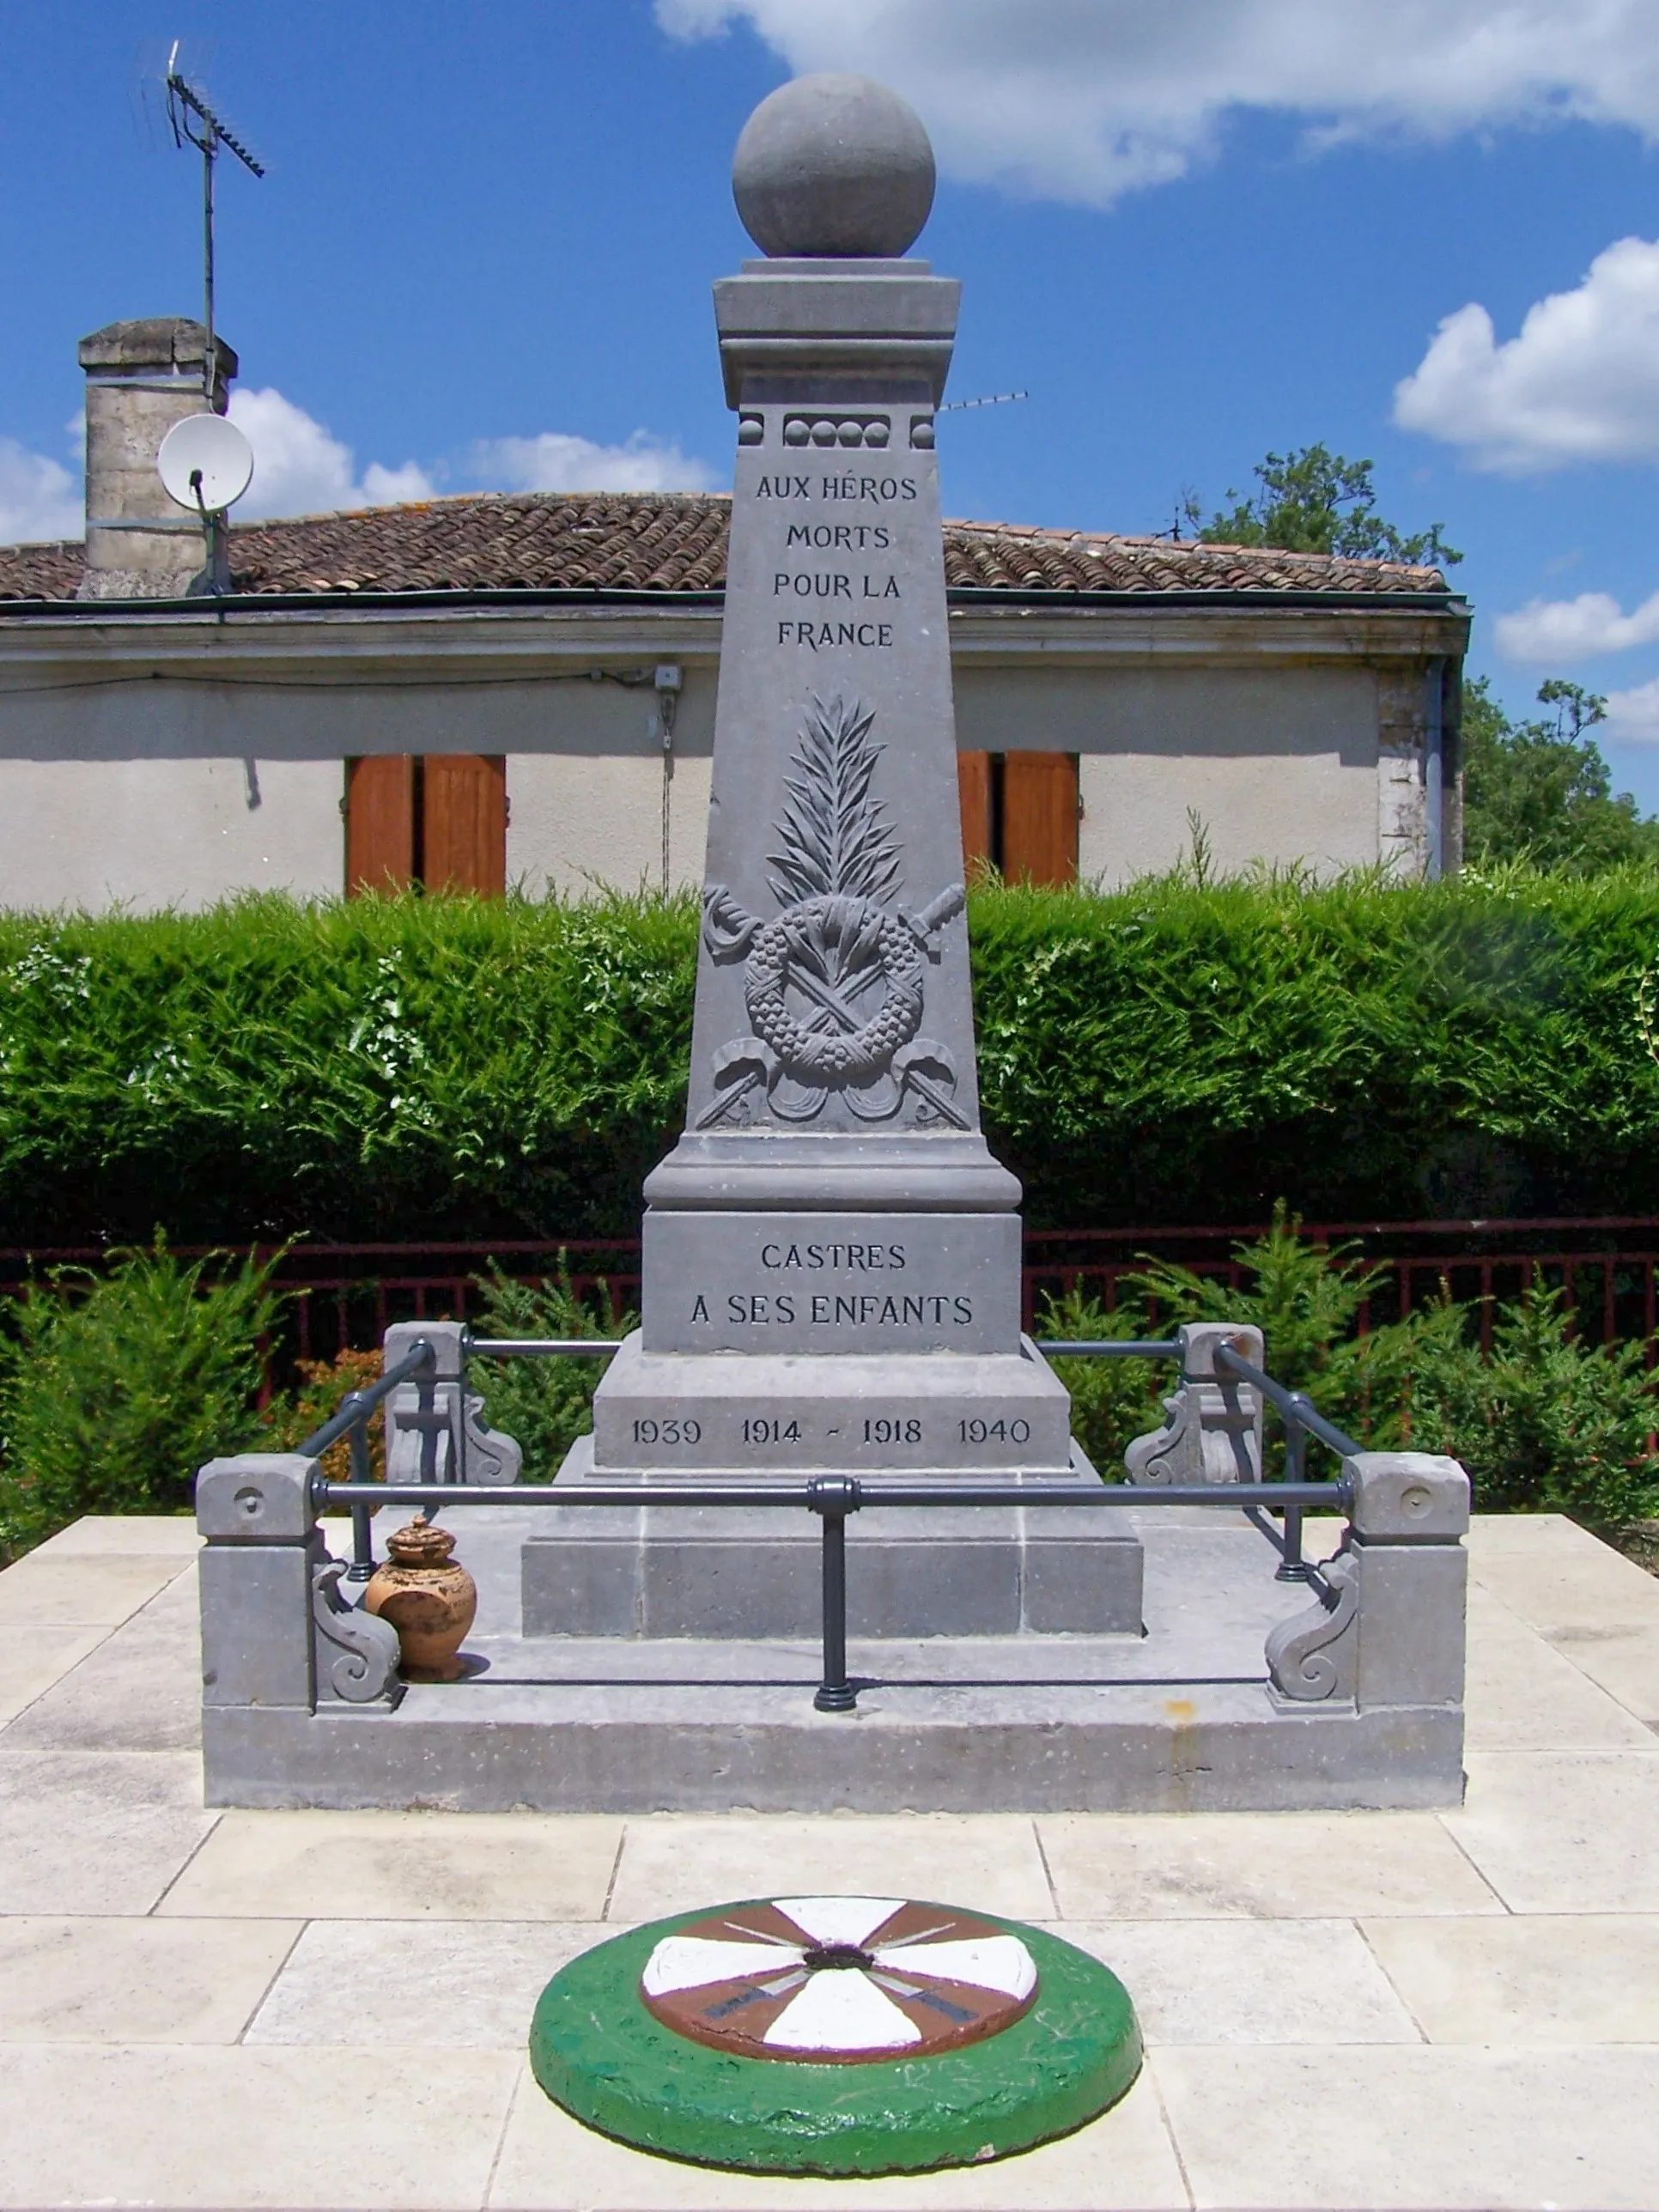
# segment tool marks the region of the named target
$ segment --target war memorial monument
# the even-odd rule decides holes
[[[519,1446],[486,1425],[491,1362],[561,1347],[476,1343],[459,1322],[404,1322],[387,1334],[384,1376],[295,1453],[216,1459],[198,1478],[207,1789],[213,1804],[567,1810],[1115,1809],[1447,1805],[1460,1796],[1467,1477],[1450,1459],[1365,1451],[1272,1381],[1256,1331],[1209,1324],[1109,1356],[1168,1356],[1176,1366],[1164,1427],[1129,1447],[1126,1473],[1091,1468],[1072,1437],[1068,1393],[1020,1325],[1020,1190],[980,1130],[935,436],[957,325],[959,286],[910,254],[933,201],[932,149],[912,111],[866,79],[803,78],[761,104],[738,142],[733,190],[760,256],[714,288],[721,369],[738,428],[735,476],[686,1128],[644,1186],[642,1326],[609,1357],[586,1435],[560,1468],[521,1467]],[[365,1438],[383,1411],[389,1449],[383,1527],[415,1505],[441,1515],[478,1587],[478,1617],[449,1680],[413,1680],[394,1625],[358,1602],[374,1561]],[[1291,1435],[1290,1482],[1263,1483],[1266,1409]],[[321,1453],[349,1437],[357,1480],[325,1481]],[[1328,1521],[1304,1563],[1300,1518],[1316,1507]],[[1315,1445],[1333,1482],[1298,1479]]]

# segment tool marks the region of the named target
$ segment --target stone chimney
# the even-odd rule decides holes
[[[78,597],[91,599],[182,598],[207,564],[204,527],[169,498],[156,472],[156,456],[166,433],[184,416],[204,410],[204,331],[200,322],[179,318],[158,318],[112,324],[82,340],[78,356],[86,376],[86,570]],[[212,410],[222,415],[238,362],[234,351],[217,337]]]

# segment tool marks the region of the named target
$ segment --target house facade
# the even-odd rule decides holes
[[[0,549],[0,899],[11,907],[198,905],[250,888],[319,896],[405,881],[536,894],[701,882],[730,502],[717,495],[483,495],[231,528],[228,592],[202,594],[200,529],[167,501],[147,463],[170,421],[202,404],[202,346],[194,325],[118,325],[89,340],[87,541]],[[1455,866],[1459,853],[1458,704],[1469,610],[1432,568],[964,520],[944,526],[965,844],[1016,878],[1120,884],[1181,859],[1201,828],[1218,869],[1296,862],[1322,871],[1381,860],[1411,876]],[[223,349],[218,392],[235,367]]]

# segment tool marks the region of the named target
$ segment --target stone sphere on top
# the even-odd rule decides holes
[[[862,75],[826,73],[802,76],[779,88],[757,106],[743,130],[733,158],[732,190],[740,217],[753,240],[767,256],[811,258],[899,257],[907,252],[928,218],[935,190],[935,164],[927,132],[912,107],[886,87]]]

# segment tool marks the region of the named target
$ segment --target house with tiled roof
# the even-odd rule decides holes
[[[0,548],[0,897],[9,905],[198,903],[248,887],[325,895],[398,880],[561,890],[701,879],[730,502],[715,494],[475,495],[231,527],[220,591],[204,591],[202,529],[161,491],[152,459],[169,423],[202,404],[200,326],[163,321],[115,325],[82,343],[89,422],[86,540]],[[964,520],[944,526],[966,844],[1018,877],[1121,882],[1179,859],[1201,823],[1217,867],[1299,862],[1323,870],[1383,860],[1409,875],[1454,866],[1458,850],[1457,707],[1469,611],[1435,568]],[[222,346],[219,392],[236,367]]]

